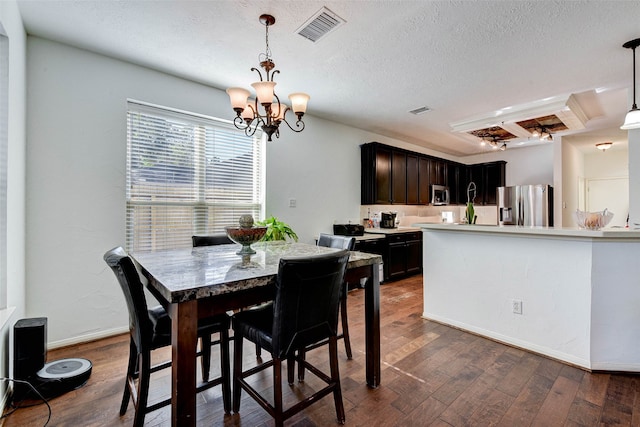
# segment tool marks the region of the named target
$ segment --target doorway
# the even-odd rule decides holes
[[[596,178],[587,180],[586,191],[586,210],[590,212],[601,211],[605,209],[615,214],[608,226],[610,227],[614,226],[625,227],[627,217],[629,210],[629,181],[628,177],[613,177],[611,178]]]

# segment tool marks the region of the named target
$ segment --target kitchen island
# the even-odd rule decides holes
[[[582,230],[575,228],[558,228],[437,224],[413,224],[423,230],[424,317],[591,370],[626,371],[640,372],[640,231],[624,229]]]

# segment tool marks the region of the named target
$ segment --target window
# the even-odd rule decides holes
[[[126,246],[129,251],[141,251],[192,246],[191,235],[224,233],[224,227],[237,224],[240,215],[250,214],[257,220],[263,218],[264,194],[264,141],[259,131],[251,138],[228,122],[196,114],[178,111],[129,100],[127,115]]]
[[[7,211],[8,207],[7,202],[7,182],[8,160],[8,97],[9,61],[9,41],[4,28],[0,22],[0,309],[7,308]]]

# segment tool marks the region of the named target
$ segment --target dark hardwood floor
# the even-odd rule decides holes
[[[382,385],[373,391],[364,385],[363,290],[355,290],[349,293],[349,316],[354,358],[350,361],[346,359],[343,345],[339,342],[340,368],[347,426],[581,426],[640,425],[640,377],[635,375],[595,374],[439,324],[422,319],[422,276],[418,276],[381,286],[381,305]],[[92,376],[84,387],[51,400],[52,415],[49,426],[130,426],[132,422],[132,405],[124,417],[118,415],[128,351],[128,335],[114,337],[48,352],[48,360],[70,357],[87,358],[93,362]],[[262,409],[244,394],[239,414],[224,416],[219,386],[198,395],[198,426],[270,426],[274,423]],[[333,399],[329,396],[290,420],[286,424],[306,427],[336,425]],[[46,405],[17,410],[4,420],[4,426],[43,426],[47,418]],[[167,395],[170,389],[169,370],[152,376],[151,402]],[[169,426],[170,411],[168,407],[146,415],[146,426]],[[285,385],[290,398],[320,384],[307,372],[306,383],[294,385],[293,392]],[[308,358],[326,368],[327,352],[325,346],[309,353]],[[269,390],[271,375],[265,374],[255,379],[256,387]],[[254,347],[246,344],[246,364],[255,362]],[[218,374],[218,353],[213,351],[212,373]]]

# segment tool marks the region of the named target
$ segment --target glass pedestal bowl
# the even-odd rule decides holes
[[[574,220],[579,228],[583,229],[592,230],[599,230],[609,224],[614,215],[614,214],[606,209],[600,212],[588,212],[577,210],[574,213]]]
[[[235,253],[238,255],[251,255],[257,253],[251,248],[251,244],[260,241],[267,231],[267,227],[245,227],[236,226],[232,227],[226,227],[226,235],[234,242],[242,245],[242,249]]]

